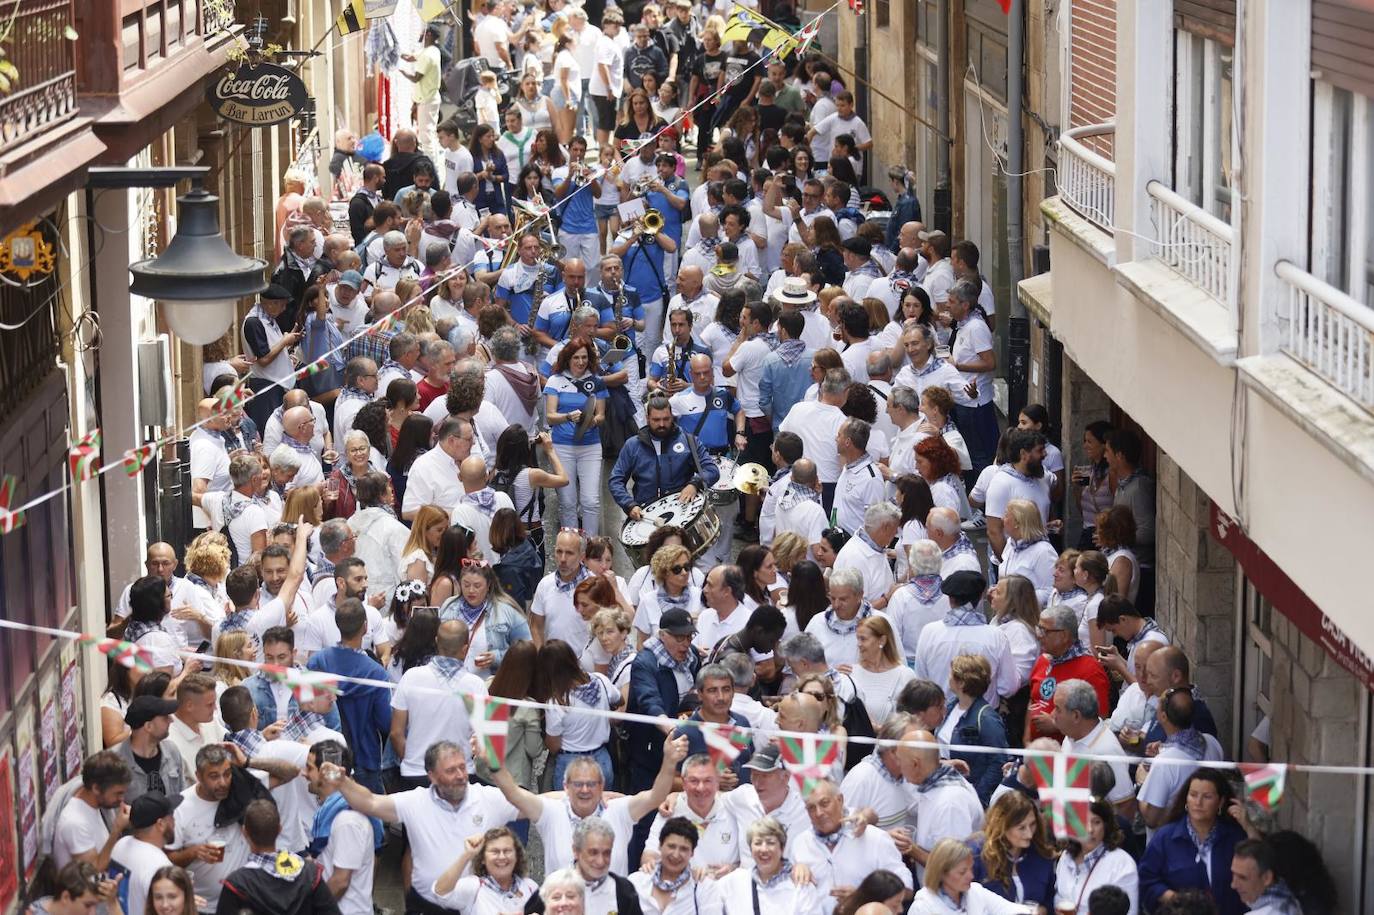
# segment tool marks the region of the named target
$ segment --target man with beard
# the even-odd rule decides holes
[[[128,808],[125,804],[125,797],[131,778],[130,767],[113,751],[103,751],[86,758],[81,771],[81,786],[70,798],[57,818],[52,848],[53,862],[59,869],[74,860],[92,863],[102,872],[108,865],[113,846],[127,824]],[[108,828],[102,813],[106,810],[115,810],[114,829]]]
[[[350,809],[385,822],[403,824],[412,850],[411,884],[406,893],[406,911],[436,912],[443,910],[442,899],[432,892],[437,877],[452,863],[455,853],[471,836],[481,836],[487,829],[515,820],[521,815],[496,787],[469,784],[465,749],[450,741],[442,740],[430,745],[424,756],[424,766],[431,785],[389,795],[374,793],[347,776],[342,767],[330,762],[319,766],[324,779],[339,790]],[[609,841],[605,863],[609,866]]]
[[[335,618],[336,608],[346,600],[356,600],[363,603],[367,619],[362,646],[365,650],[371,650],[382,625],[381,614],[368,602],[368,572],[365,561],[352,555],[340,560],[332,572],[336,591],[310,614],[299,634],[297,649],[309,656],[340,643],[340,630]],[[385,599],[385,594],[373,599],[378,602]]]
[[[312,824],[309,852],[322,866],[324,877],[343,915],[371,915],[374,866],[374,852],[383,836],[381,824],[349,808],[336,783],[325,778],[320,768],[326,761],[334,761],[346,771],[351,771],[353,759],[351,751],[339,741],[327,740],[314,743],[309,750],[304,775],[309,791],[320,802]]]
[[[131,806],[129,818],[130,834],[120,838],[113,849],[111,860],[128,872],[120,893],[125,894],[123,901],[126,912],[136,913],[144,911],[148,891],[158,870],[173,865],[164,849],[175,837],[175,824],[173,812],[183,799],[179,793],[168,796],[159,791],[149,791],[134,800]]]
[[[694,436],[690,436],[677,426],[668,397],[654,395],[646,406],[647,424],[636,437],[626,442],[609,477],[609,490],[615,501],[633,521],[642,518],[642,507],[670,494],[677,493],[681,502],[688,503],[698,494],[715,483],[719,477],[719,469],[715,459]],[[626,487],[633,481],[634,495]]]
[[[129,738],[110,749],[128,765],[133,777],[125,796],[125,801],[131,804],[144,794],[155,792],[168,796],[179,796],[185,786],[185,777],[180,756],[175,745],[168,738],[173,714],[178,708],[177,701],[153,696],[138,696],[132,700],[125,714],[125,721],[130,729]]]
[[[1045,437],[1036,431],[1014,428],[1007,431],[1007,454],[1016,456],[1012,460],[1000,465],[988,485],[984,512],[988,523],[987,534],[994,556],[1000,556],[1005,545],[1003,516],[1007,503],[1014,499],[1025,499],[1037,505],[1043,522],[1050,517],[1050,480],[1044,472]]]

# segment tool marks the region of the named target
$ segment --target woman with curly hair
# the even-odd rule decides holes
[[[233,609],[223,586],[231,565],[231,552],[226,535],[213,531],[206,531],[195,538],[187,548],[184,558],[187,574],[187,581],[196,587],[189,589],[189,612],[182,610],[182,618],[178,620],[187,638],[187,644],[194,646],[210,636],[214,624]],[[250,557],[244,556],[241,561],[247,562]]]
[[[1134,550],[1135,542],[1136,523],[1130,507],[1125,505],[1115,505],[1097,515],[1093,535],[1093,540],[1108,560],[1111,577],[1115,580],[1115,593],[1133,602],[1137,599],[1140,581],[1140,563]]]
[[[561,526],[579,529],[594,537],[599,532],[602,455],[599,427],[604,421],[609,394],[605,383],[595,372],[600,356],[591,340],[578,336],[560,350],[545,388],[545,414],[550,430],[554,449],[567,473],[570,482],[559,494]]]
[[[683,545],[665,545],[652,555],[650,566],[656,587],[651,591],[642,595],[634,619],[634,624],[641,648],[645,639],[657,634],[659,621],[663,612],[669,609],[684,610],[695,619],[701,612],[700,588],[692,584],[693,561],[690,553]]]
[[[940,437],[931,436],[918,442],[915,447],[917,471],[930,487],[931,496],[935,506],[949,508],[957,512],[961,520],[968,520],[971,512],[960,471],[959,455]]]
[[[1054,875],[1057,852],[1048,840],[1039,805],[1018,790],[1003,793],[987,810],[982,831],[971,839],[974,856],[974,879],[996,894],[1010,901],[1043,906],[1052,912],[1054,904]]]
[[[686,542],[683,529],[675,525],[668,524],[656,528],[648,537],[642,555],[649,561],[665,545],[685,546]],[[650,563],[637,567],[627,583],[626,594],[631,604],[637,608],[645,595],[653,592],[657,586]],[[691,572],[691,584],[700,590],[704,582],[704,571],[694,567]]]
[[[522,911],[525,905],[538,891],[538,885],[527,876],[528,861],[525,849],[513,831],[503,825],[466,839],[463,852],[436,880],[433,891],[445,903],[445,907],[464,912],[491,912]],[[461,876],[470,869],[470,874]]]

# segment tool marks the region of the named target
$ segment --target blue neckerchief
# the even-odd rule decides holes
[[[803,501],[810,501],[819,505],[822,504],[822,494],[811,487],[802,485],[793,481],[788,484],[787,489],[779,500],[780,507],[791,508],[799,505]]]
[[[937,601],[942,594],[942,577],[936,572],[935,574],[916,575],[908,584],[913,590],[917,599],[924,604],[931,604]]]
[[[1271,886],[1266,889],[1256,901],[1251,910],[1253,911],[1265,908],[1271,908],[1279,915],[1302,915],[1302,910],[1300,904],[1285,881],[1278,878]]]
[[[685,885],[691,877],[691,871],[689,867],[684,867],[678,877],[671,881],[664,880],[662,876],[662,862],[656,865],[651,873],[651,877],[654,888],[665,893],[674,894]]]
[[[1199,837],[1189,817],[1185,816],[1184,820],[1187,832],[1197,851],[1195,861],[1205,867],[1210,857],[1211,851],[1216,842],[1219,831],[1216,823],[1205,839]]]
[[[764,342],[768,347],[770,351],[777,349],[780,344],[779,339],[775,333],[765,331],[757,335],[753,338]]]
[[[383,363],[378,371],[379,376],[392,371],[398,372],[405,380],[410,380],[410,373],[405,367],[395,360],[388,358]]]
[[[1087,598],[1087,592],[1081,588],[1076,586],[1067,592],[1062,592],[1055,591],[1051,596],[1051,606],[1058,604],[1067,604],[1071,601],[1080,597]]]
[[[838,844],[844,837],[844,829],[842,825],[830,834],[823,834],[819,830],[813,829],[813,836],[825,846],[827,850],[833,853]]]
[[[145,635],[158,631],[166,631],[161,624],[161,620],[152,622],[131,620],[126,627],[123,639],[134,644]]]
[[[963,913],[968,911],[967,905],[969,896],[966,892],[958,903],[942,887],[937,890],[937,895],[943,900],[947,907],[957,912]]]
[[[330,838],[333,822],[339,814],[351,808],[341,791],[336,791],[321,803],[312,821],[311,836],[308,851],[311,856],[317,858],[324,852]],[[378,818],[368,817],[373,831],[374,850],[381,850],[385,839],[385,831],[382,822]]]
[[[961,532],[958,539],[950,548],[944,551],[942,555],[945,560],[949,560],[961,553],[965,553],[976,554],[975,549],[966,534]]]
[[[575,685],[569,691],[570,698],[575,699],[583,705],[592,708],[598,708],[602,707],[600,699],[609,699],[601,682],[597,677],[590,676],[587,683]]]
[[[771,889],[791,879],[793,868],[792,863],[788,860],[784,858],[778,872],[770,878],[765,879],[761,879],[756,870],[751,871],[754,882],[762,889]]]
[[[666,668],[691,674],[690,654],[681,661],[676,660],[668,651],[660,639],[655,636],[645,641],[644,646],[653,652],[661,668]]]
[[[503,889],[495,879],[488,875],[480,878],[481,884],[502,899],[519,900],[524,894],[521,877],[512,874],[512,883],[510,891]]]
[[[791,368],[798,363],[805,351],[805,341],[789,339],[778,343],[774,351],[787,368]]]
[[[280,734],[284,740],[299,741],[304,739],[324,724],[324,717],[317,713],[301,710],[290,716]]]
[[[870,547],[873,551],[881,554],[885,552],[885,548],[877,544],[869,534],[865,528],[861,527],[856,530],[855,535],[864,543]]]
[[[1062,655],[1055,656],[1051,656],[1051,667],[1066,663],[1080,657],[1086,656],[1090,653],[1083,647],[1076,637],[1073,643]]]
[[[1010,538],[1011,550],[1012,557],[1016,557],[1023,551],[1046,539],[1042,537],[1033,540],[1029,539],[1021,540]]]
[[[351,386],[344,386],[340,391],[335,402],[347,399],[357,399],[365,401],[372,401],[373,395],[359,388]]]
[[[1106,854],[1108,850],[1107,846],[1103,843],[1085,855],[1082,864],[1077,866],[1079,870],[1086,870],[1089,874],[1095,866]]]
[[[1194,760],[1203,760],[1206,750],[1206,743],[1201,734],[1193,726],[1166,737],[1163,743],[1163,747],[1174,747],[1179,749]]]
[[[924,794],[942,785],[963,781],[963,776],[952,767],[946,764],[942,764],[916,788],[917,792]]]
[[[220,623],[220,633],[242,631],[246,630],[248,622],[252,615],[254,608],[248,607],[228,613]]]
[[[1135,648],[1150,632],[1157,631],[1161,631],[1155,620],[1147,617],[1143,621],[1143,625],[1139,632],[1127,642],[1128,651]]]
[[[825,624],[830,631],[838,635],[850,635],[855,632],[860,621],[872,615],[873,610],[870,604],[865,600],[854,618],[848,621],[838,619],[833,609],[828,607],[824,612],[823,617]]]
[[[284,434],[283,435],[280,443],[288,445],[293,450],[302,454],[314,454],[312,445],[308,442],[303,444],[288,435]]]
[[[596,809],[585,817],[578,816],[572,808],[569,800],[565,796],[565,807],[570,823],[575,825],[588,817],[592,817],[603,818],[607,809],[604,801],[599,801]]]
[[[494,514],[496,507],[495,491],[488,487],[478,491],[464,494],[460,501],[474,505],[483,515],[490,517]]]
[[[938,357],[931,355],[928,359],[926,365],[915,372],[916,377],[920,378],[935,372],[943,364],[943,360]]]
[[[663,587],[659,586],[656,590],[656,595],[659,606],[660,612],[670,609],[678,609],[686,611],[691,601],[691,588],[689,584],[679,596],[670,596]]]
[[[790,466],[786,466],[775,471],[770,477],[770,485],[777,482],[784,476],[791,472]]]
[[[241,730],[233,731],[226,733],[226,740],[241,748],[248,757],[256,756],[259,750],[267,742],[259,731],[250,728],[246,728]]]
[[[452,687],[452,681],[464,671],[464,663],[461,659],[440,655],[435,655],[429,659],[428,664],[434,670],[438,677]]]
[[[901,784],[904,778],[899,774],[895,775],[890,772],[879,756],[879,752],[876,751],[869,754],[863,761],[871,765],[885,782],[889,784]]]
[[[215,590],[205,578],[193,572],[188,572],[186,576],[187,581],[200,587],[214,596]]]
[[[955,627],[965,627],[987,625],[987,618],[977,609],[968,605],[953,606],[953,604],[943,618],[944,625]]]
[[[568,594],[572,592],[577,585],[590,576],[589,570],[584,566],[579,566],[578,571],[571,582],[565,582],[555,570],[554,574],[554,581],[558,591],[564,594]]]
[[[326,557],[321,557],[310,574],[312,584],[329,577],[335,577],[335,573],[336,565]]]
[[[481,605],[472,606],[460,595],[457,599],[448,603],[445,607],[445,618],[453,618],[453,614],[449,610],[450,606],[456,608],[459,616],[471,630],[491,607],[490,598]]]

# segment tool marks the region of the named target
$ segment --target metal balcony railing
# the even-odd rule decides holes
[[[1234,246],[1234,232],[1231,226],[1212,215],[1158,181],[1149,181],[1147,188],[1151,201],[1151,216],[1157,232],[1155,252],[1160,259],[1226,307],[1231,308],[1234,303],[1233,252]]]
[[[1279,348],[1320,376],[1333,386],[1368,410],[1374,411],[1374,310],[1288,261],[1276,262],[1275,272],[1287,287],[1287,294],[1279,303]]]
[[[18,74],[9,91],[0,95],[0,147],[8,146],[36,135],[74,116],[77,110],[75,71],[75,43],[68,34],[73,22],[73,0],[14,0],[17,5],[5,4],[0,19],[0,35],[6,36],[0,46]]]
[[[1072,128],[1062,134],[1059,141],[1060,153],[1056,178],[1060,198],[1081,215],[1109,234],[1113,233],[1115,210],[1115,164],[1080,141],[1087,138],[1115,135],[1115,122]]]

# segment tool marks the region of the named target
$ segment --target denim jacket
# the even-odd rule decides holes
[[[272,692],[271,683],[262,673],[256,673],[240,682],[250,691],[258,711],[260,730],[278,720],[276,699]],[[341,724],[337,707],[335,705],[324,717],[325,726],[336,731],[340,730]],[[288,715],[295,714],[299,709],[297,698],[293,695],[289,698]]]
[[[487,642],[487,650],[493,654],[492,672],[498,668],[506,652],[515,641],[532,639],[528,621],[520,610],[504,600],[495,600],[485,619],[480,623]],[[461,595],[455,595],[446,601],[439,609],[439,616],[441,620],[460,617],[455,607],[450,616],[445,614],[445,609],[461,599]]]

